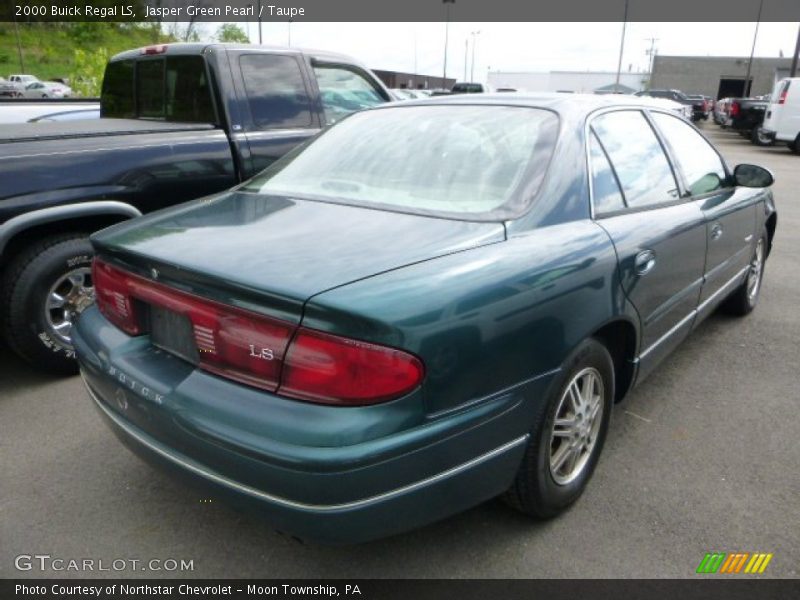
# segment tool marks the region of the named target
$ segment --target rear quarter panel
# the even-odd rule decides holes
[[[308,300],[302,324],[308,327],[409,350],[422,358],[427,368],[423,391],[429,413],[451,410],[557,369],[578,343],[616,316],[631,320],[618,280],[616,254],[605,232],[591,221],[585,220],[538,229],[497,243],[405,267],[325,292]]]

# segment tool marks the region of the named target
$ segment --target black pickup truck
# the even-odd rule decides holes
[[[708,118],[708,110],[705,99],[698,95],[694,100],[679,90],[669,89],[652,89],[638,92],[634,95],[667,99],[691,107],[691,119],[694,121],[704,120]]]
[[[67,374],[77,371],[69,333],[74,319],[93,299],[89,234],[117,222],[156,209],[214,193],[244,181],[335,120],[354,111],[391,100],[388,91],[369,70],[343,55],[286,48],[213,44],[173,44],[128,51],[113,57],[106,68],[101,95],[101,118],[89,121],[0,125],[0,327],[10,348],[43,371]]]
[[[734,98],[728,102],[728,120],[725,126],[736,131],[741,135],[750,139],[752,143],[763,146],[772,144],[772,140],[761,131],[766,111],[769,105],[769,99],[753,98]]]

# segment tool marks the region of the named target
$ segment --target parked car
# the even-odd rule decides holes
[[[44,82],[39,81],[27,84],[22,92],[22,96],[28,98],[67,98],[72,96],[72,89],[63,84],[55,82]]]
[[[111,227],[92,236],[97,303],[81,314],[73,338],[85,384],[101,416],[126,445],[148,459],[205,485],[212,493],[260,508],[280,530],[323,542],[362,542],[449,516],[500,494],[525,514],[545,518],[564,512],[583,492],[599,459],[613,406],[719,305],[743,316],[755,308],[777,220],[767,169],[747,164],[730,170],[718,152],[689,122],[643,98],[500,94],[393,104],[352,114],[238,188]],[[96,468],[110,468],[98,454]]]
[[[491,91],[488,84],[478,83],[461,82],[453,85],[450,93],[457,94],[487,93]]]
[[[687,95],[687,98],[692,101],[692,106],[698,105],[699,112],[698,119],[708,120],[711,110],[711,104],[709,101],[708,97],[701,95]]]
[[[734,98],[729,101],[727,127],[736,131],[757,145],[764,146],[772,144],[773,140],[761,130],[766,110],[769,102],[755,98]]]
[[[771,140],[785,142],[793,152],[800,154],[800,78],[786,78],[777,82],[769,103],[763,125],[763,134]]]
[[[730,98],[721,98],[716,101],[714,105],[713,113],[712,113],[714,122],[720,126],[727,127],[728,119],[728,109]]]
[[[705,106],[705,102],[702,98],[693,100],[680,91],[672,89],[654,89],[650,90],[646,90],[634,93],[637,96],[644,96],[656,98],[668,99],[692,107],[692,121],[698,121],[705,118],[707,114]]]
[[[74,317],[92,301],[93,287],[89,271],[92,251],[87,235],[110,224],[163,207],[223,190],[256,174],[326,125],[353,111],[390,100],[388,92],[371,72],[347,56],[285,48],[209,44],[176,44],[127,51],[112,58],[106,70],[102,90],[100,119],[51,123],[27,123],[0,127],[4,156],[0,164],[0,317],[8,345],[37,368],[59,373],[77,372],[70,335]]]
[[[21,96],[21,92],[16,84],[10,82],[3,78],[0,78],[0,98],[16,98]]]

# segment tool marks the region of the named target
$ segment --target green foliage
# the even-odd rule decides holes
[[[74,51],[74,70],[70,77],[70,85],[77,96],[94,97],[99,96],[105,67],[110,57],[107,48],[99,48],[92,50],[84,50],[77,47]]]
[[[225,23],[218,28],[215,37],[219,42],[228,43],[249,43],[249,40],[246,34],[238,25],[231,23]]]
[[[153,44],[177,41],[177,37],[161,29],[158,23],[122,23],[58,22],[50,23],[20,22],[18,26],[23,55],[24,67],[20,64],[14,27],[4,23],[0,28],[0,76],[6,77],[12,73],[30,73],[43,80],[68,79],[76,95],[96,96],[99,92],[106,60],[119,52]]]

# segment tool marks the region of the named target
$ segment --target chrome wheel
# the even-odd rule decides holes
[[[45,307],[45,318],[51,333],[55,340],[66,346],[71,346],[70,333],[76,317],[94,301],[94,291],[90,267],[82,267],[70,271],[60,277],[50,289],[47,296]]]
[[[569,383],[561,397],[556,411],[551,432],[549,464],[552,478],[558,485],[565,485],[575,480],[584,470],[596,445],[603,418],[604,396],[605,392],[602,377],[596,369],[588,367],[576,374]]]
[[[754,303],[760,287],[764,261],[764,241],[763,237],[757,243],[754,255],[750,265],[750,270],[747,281],[747,294],[750,302]]]

